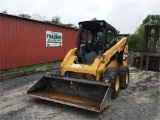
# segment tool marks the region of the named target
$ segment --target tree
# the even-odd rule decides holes
[[[52,25],[53,24],[60,25],[62,24],[60,21],[61,17],[57,16],[54,16],[51,20]]]
[[[42,22],[51,23],[51,21],[47,20],[45,20]]]
[[[69,23],[67,24],[63,24],[63,26],[71,28],[73,28],[77,29],[78,27],[76,25]]]
[[[147,24],[158,24],[156,23],[160,22],[160,15],[148,15],[143,21],[141,25],[136,29],[135,33],[129,36],[129,40],[128,42],[129,46],[129,50],[136,52],[141,52],[143,48],[143,43],[144,37],[145,27],[143,27]],[[151,31],[152,33],[155,31]],[[152,38],[151,41],[153,41]]]
[[[32,17],[28,14],[19,14],[18,16],[23,18],[27,18],[28,19]]]
[[[45,21],[45,16],[42,16],[38,14],[32,14],[31,18],[35,20],[41,21]]]
[[[116,34],[120,34],[120,31],[118,30],[116,30]]]
[[[1,12],[4,14],[8,14],[7,11],[7,10]]]
[[[148,24],[156,24],[160,22],[160,15],[148,15],[143,21],[142,25],[143,23],[143,25]]]
[[[140,25],[136,30],[135,33],[129,36],[129,41],[128,42],[129,46],[129,50],[132,51],[137,52],[141,52],[143,48],[143,44],[144,34],[145,29],[144,25]]]
[[[95,16],[92,20],[91,18],[91,21],[96,21],[97,19]]]

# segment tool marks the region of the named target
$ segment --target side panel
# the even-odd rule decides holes
[[[78,30],[73,29],[59,26],[33,20],[21,18],[15,16],[7,15],[0,13],[0,61],[1,65],[0,70],[10,69],[25,66],[42,63],[56,61],[62,60],[70,49],[72,49],[76,47],[76,39],[78,32]],[[63,33],[62,34],[63,38],[63,46],[53,47],[46,47],[46,31],[50,31]]]

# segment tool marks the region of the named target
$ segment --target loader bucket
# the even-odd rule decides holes
[[[30,95],[34,97],[51,101],[68,105],[92,111],[99,112],[109,105],[110,105],[111,101],[111,94],[110,87],[110,83],[106,84],[105,83],[92,80],[77,79],[73,78],[63,77],[56,77],[49,75],[51,76],[44,76],[31,87],[27,92]]]

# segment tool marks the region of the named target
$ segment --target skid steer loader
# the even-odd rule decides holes
[[[61,63],[59,71],[55,73],[48,73],[39,80],[28,90],[28,94],[37,98],[43,99],[76,107],[92,111],[99,112],[111,104],[111,98],[116,98],[118,94],[120,88],[126,88],[129,82],[129,70],[127,64],[127,55],[128,51],[127,38],[126,36],[121,36],[121,39],[117,40],[116,29],[109,24],[103,20],[99,20],[95,21],[89,21],[79,22],[79,26],[80,28],[77,40],[77,48],[71,49],[67,54]]]

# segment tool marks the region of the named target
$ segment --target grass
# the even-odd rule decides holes
[[[15,73],[22,71],[31,70],[35,70],[39,68],[46,68],[51,66],[60,65],[61,61],[56,61],[58,62],[51,62],[39,64],[37,64],[29,66],[22,67],[13,69],[5,70],[0,71],[0,75],[8,74]]]

